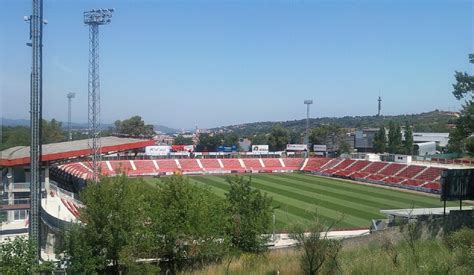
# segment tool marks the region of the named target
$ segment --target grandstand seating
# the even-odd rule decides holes
[[[362,160],[357,160],[354,164],[346,168],[345,170],[356,172],[360,172],[361,171],[371,163],[370,161]]]
[[[388,176],[393,176],[397,174],[398,172],[406,167],[406,165],[397,163],[390,163],[389,165],[382,170],[377,173],[383,175]]]
[[[442,169],[437,167],[429,167],[418,176],[414,179],[426,181],[434,181],[438,179],[441,175]]]
[[[316,157],[318,158],[310,158],[307,163],[305,167],[304,166],[304,171],[318,171],[325,165],[333,159],[327,158],[322,158]]]
[[[373,162],[370,164],[364,169],[361,172],[372,174],[378,173],[380,171],[385,168],[388,164],[389,163],[383,162]]]
[[[156,161],[160,169],[160,172],[174,172],[178,170],[179,170],[179,168],[176,163],[175,159],[161,159]]]
[[[415,186],[417,186],[418,187],[423,185],[425,182],[425,181],[413,179],[407,179],[401,183],[404,185]]]
[[[259,159],[257,158],[251,158],[247,159],[241,159],[243,160],[245,165],[248,170],[263,170],[263,166],[261,164]]]
[[[296,170],[300,169],[303,163],[303,159],[301,158],[282,158],[283,161],[287,170]]]
[[[421,186],[428,189],[436,190],[440,190],[441,188],[441,186],[439,182],[429,182]]]
[[[113,172],[109,172],[112,174],[120,174],[122,173],[129,174],[130,171],[133,171],[130,161],[108,161],[109,162]],[[106,162],[102,162],[102,171],[110,171],[110,169],[108,169],[107,161]]]
[[[121,171],[130,176],[153,175],[161,173],[173,173],[179,170],[185,173],[230,172],[247,172],[252,171],[269,172],[277,170],[301,170],[319,173],[326,175],[367,181],[382,182],[395,186],[416,187],[422,187],[426,189],[436,190],[440,189],[439,181],[443,168],[428,167],[417,165],[408,165],[399,163],[377,162],[370,162],[365,160],[343,159],[316,157],[306,160],[302,158],[247,158],[239,159],[235,158],[213,159],[170,159],[144,160],[101,161],[102,175],[115,175],[117,171]],[[57,166],[64,172],[74,176],[88,180],[92,177],[92,170],[87,162],[76,162]],[[303,163],[307,164],[302,167]]]
[[[71,214],[78,219],[80,219],[80,215],[79,208],[74,202],[67,200],[63,198],[61,198],[61,201],[63,204],[68,210]]]
[[[222,159],[221,162],[223,163],[224,169],[224,170],[231,171],[245,171],[245,168],[242,167],[238,159]]]
[[[388,177],[383,179],[383,180],[385,183],[398,184],[402,183],[405,179],[405,178],[398,177],[392,176]]]
[[[223,170],[219,163],[217,159],[201,159],[200,161],[203,166],[204,170],[209,171]]]
[[[322,170],[327,169],[331,169],[333,168],[341,162],[341,159],[333,158],[332,159],[328,159],[330,160],[319,169]]]
[[[266,171],[279,170],[288,169],[285,167],[283,167],[281,163],[279,158],[262,158],[262,160],[265,166],[264,170]],[[246,165],[248,168],[247,162]]]
[[[352,178],[355,179],[363,179],[370,175],[370,173],[364,172],[360,171],[362,172],[355,172],[349,176]]]
[[[135,176],[136,175],[151,175],[157,173],[157,171],[152,161],[146,160],[134,160],[133,162],[136,168],[136,170],[129,171],[129,175]]]
[[[397,174],[397,176],[406,178],[410,178],[414,177],[427,168],[423,166],[411,165],[409,165],[407,168],[401,171]]]
[[[197,172],[202,170],[198,163],[196,159],[180,159],[177,161],[179,161],[181,168],[182,171],[185,172]]]
[[[372,174],[368,176],[367,175],[366,179],[371,180],[377,181],[381,181],[383,179],[387,177],[385,175],[377,174]]]
[[[335,166],[334,165],[333,169],[338,170],[342,170],[346,168],[356,162],[356,160],[348,159],[346,159],[344,160]]]

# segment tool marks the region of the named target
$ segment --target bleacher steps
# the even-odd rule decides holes
[[[180,164],[178,159],[174,159],[178,168],[178,169],[182,169],[181,165]]]
[[[428,167],[426,167],[421,171],[412,177],[412,179],[415,179],[422,174],[431,167],[426,166]]]
[[[217,160],[219,164],[222,169],[224,168],[224,166],[221,160],[222,159],[217,159]]]
[[[350,165],[349,165],[342,170],[345,170],[349,168],[358,162],[358,160],[353,161]]]
[[[300,171],[303,171],[306,167],[309,160],[309,158],[305,158],[305,159],[302,166],[301,165]]]
[[[197,162],[199,167],[204,170],[204,168],[200,160],[201,159],[196,159]]]
[[[386,163],[386,165],[380,169],[380,170],[372,174],[381,174],[381,172],[382,172],[386,169],[387,169],[390,164],[391,163]]]
[[[281,166],[285,168],[286,167],[284,162],[282,158],[279,158],[279,163],[280,161]]]
[[[410,167],[410,165],[406,165],[406,166],[398,171],[398,172],[393,175],[393,176],[397,176],[401,173],[406,170]]]
[[[366,166],[365,166],[361,169],[359,170],[361,171],[365,170],[372,162],[368,162]]]
[[[259,157],[259,161],[262,167],[265,168],[265,165],[262,159],[260,158]]]
[[[79,162],[79,164],[88,170],[88,171],[93,172],[92,169],[91,169],[82,162]]]
[[[156,170],[159,170],[160,169],[157,162],[155,161],[157,160],[154,160],[152,161]]]
[[[245,165],[245,164],[242,159],[239,158],[238,160],[242,168],[247,169]]]
[[[131,166],[134,171],[138,170],[137,169],[133,161],[134,160],[129,160]]]
[[[329,164],[333,162],[333,160],[328,161],[327,163],[322,166],[321,167],[320,169],[321,171],[326,169],[330,169],[335,167],[342,163],[345,159],[338,159],[339,161],[329,167],[327,167]]]
[[[106,161],[106,164],[109,170],[109,171],[114,172],[110,163],[110,161]]]

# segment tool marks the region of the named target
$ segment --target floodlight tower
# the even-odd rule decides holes
[[[30,133],[31,137],[30,144],[30,200],[29,223],[29,239],[36,243],[35,260],[39,261],[41,256],[40,219],[41,187],[41,177],[40,173],[41,157],[41,147],[42,139],[41,135],[42,107],[42,46],[43,24],[47,23],[43,18],[43,0],[32,0],[32,15],[23,17],[25,21],[29,21],[30,27],[30,42],[26,44],[32,47],[32,62],[30,80]]]
[[[93,172],[93,181],[97,182],[99,178],[101,153],[100,132],[99,126],[100,124],[100,91],[99,68],[99,26],[109,24],[111,21],[112,14],[114,9],[95,9],[84,12],[84,23],[89,25],[89,59],[88,82],[88,110],[89,142],[88,144],[91,151],[91,164]]]
[[[307,105],[307,110],[306,127],[306,131],[304,140],[304,144],[307,144],[308,146],[308,151],[309,149],[309,117],[310,105],[313,104],[313,100],[306,100],[305,99],[304,104]]]
[[[380,118],[381,114],[381,104],[382,100],[380,95],[378,98],[378,112],[377,116],[379,116]]]
[[[75,93],[71,92],[70,91],[67,95],[68,101],[68,132],[70,142],[72,139],[71,122],[71,111],[72,107],[71,103],[73,98],[75,98]]]

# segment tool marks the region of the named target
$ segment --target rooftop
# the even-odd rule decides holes
[[[88,145],[88,139],[79,140],[62,142],[42,145],[42,161],[51,161],[77,157],[87,156],[91,152]],[[154,140],[148,140],[132,138],[110,137],[101,137],[102,152],[105,153],[120,151],[124,151],[141,148],[155,144]],[[17,146],[1,151],[0,152],[0,166],[12,166],[30,164],[30,146]]]

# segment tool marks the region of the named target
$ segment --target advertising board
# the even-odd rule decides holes
[[[303,151],[307,150],[307,145],[305,144],[287,144],[286,150],[289,151]]]
[[[474,199],[474,169],[450,169],[442,171],[441,182],[441,200],[445,201],[448,200],[470,200]]]
[[[326,152],[327,150],[327,145],[313,145],[313,148],[314,152]]]
[[[145,148],[145,154],[149,156],[164,156],[169,154],[170,152],[171,147],[169,146],[148,146],[146,147]]]
[[[269,151],[269,146],[267,145],[252,145],[252,152],[263,153],[268,153]]]
[[[172,145],[171,147],[171,151],[176,152],[193,152],[194,150],[194,145]]]
[[[228,146],[222,145],[217,148],[218,153],[219,152],[236,152],[237,150],[237,146],[235,145]]]

